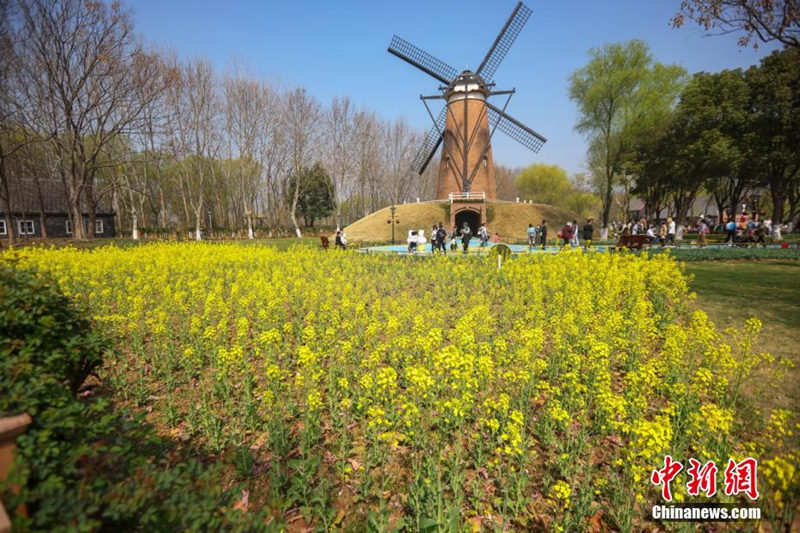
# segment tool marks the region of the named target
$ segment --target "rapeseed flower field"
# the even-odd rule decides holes
[[[30,248],[3,253],[3,260],[47,274],[86,309],[111,341],[103,375],[119,401],[149,411],[151,420],[164,432],[205,454],[230,461],[232,478],[247,483],[250,505],[267,510],[278,527],[432,530],[533,530],[641,529],[650,505],[660,502],[661,490],[650,482],[651,472],[664,464],[664,455],[725,465],[730,458],[757,457],[764,523],[778,528],[790,524],[800,497],[797,413],[763,407],[757,399],[768,394],[781,363],[755,349],[760,323],[752,318],[741,331],[718,331],[702,311],[695,311],[681,264],[664,253],[654,257],[570,251],[550,256],[523,256],[498,265],[482,257],[406,258],[295,248],[283,253],[267,247],[188,243],[90,250]],[[672,485],[675,501],[710,501],[688,495],[685,482]],[[746,501],[718,492],[714,502]]]

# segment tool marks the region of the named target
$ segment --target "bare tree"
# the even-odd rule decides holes
[[[15,142],[15,138],[20,132],[20,122],[17,110],[19,103],[16,86],[12,77],[19,69],[17,50],[17,44],[12,33],[11,24],[11,7],[6,0],[0,0],[0,51],[0,112],[0,206],[4,213],[5,224],[9,242],[15,243],[15,235],[11,215],[10,190],[9,186],[10,172],[8,168],[11,156],[21,147],[22,143]]]
[[[703,26],[706,31],[715,30],[722,34],[737,32],[745,33],[739,39],[739,46],[746,46],[755,39],[753,46],[757,49],[758,41],[765,42],[778,41],[788,47],[800,48],[800,0],[682,0],[680,10],[671,20],[673,27],[681,27],[687,18]]]
[[[229,181],[234,202],[244,213],[247,228],[248,238],[253,239],[257,196],[263,185],[261,165],[257,161],[259,153],[259,142],[262,138],[261,132],[269,129],[271,93],[259,80],[239,72],[225,76],[223,83],[225,102],[226,134],[228,145],[229,164],[225,167],[229,174]]]
[[[263,175],[264,188],[256,198],[256,211],[266,216],[270,226],[278,225],[285,211],[283,188],[291,168],[286,131],[284,127],[285,114],[283,107],[284,96],[272,87],[265,84],[261,86],[262,97],[268,105],[262,126],[259,130],[258,147],[257,155]]]
[[[141,75],[149,70],[141,71],[135,87],[134,97],[142,103],[142,111],[136,127],[131,133],[132,142],[127,145],[136,152],[129,155],[125,171],[116,182],[129,198],[132,238],[139,239],[138,223],[141,216],[143,225],[147,226],[145,203],[150,202],[157,225],[162,228],[167,227],[168,211],[167,186],[168,177],[165,172],[165,166],[172,161],[167,145],[169,139],[167,125],[176,117],[168,105],[168,89],[180,81],[180,71],[174,56],[152,55],[157,61],[153,66],[151,74],[155,79],[145,79]],[[153,94],[151,88],[153,82],[165,90]]]
[[[17,188],[21,187],[19,174],[26,166],[20,163],[23,148],[30,160],[32,144],[49,140],[52,136],[43,131],[36,131],[30,127],[27,119],[35,110],[30,99],[26,98],[25,89],[27,85],[25,64],[26,56],[23,49],[24,35],[19,29],[19,18],[20,12],[17,5],[7,0],[0,0],[0,79],[0,207],[3,211],[7,234],[10,243],[14,243],[17,238],[11,215],[11,199],[12,161],[16,162]],[[42,217],[41,230],[46,237],[46,228]],[[34,171],[33,177],[38,178]]]
[[[373,195],[378,188],[375,177],[379,175],[380,167],[380,139],[382,131],[380,120],[372,111],[360,110],[354,118],[356,135],[354,146],[356,161],[353,189],[352,193],[356,200],[353,204],[355,217],[365,216],[368,212],[373,210]]]
[[[299,227],[296,215],[298,202],[303,190],[304,186],[300,178],[303,168],[310,165],[316,153],[320,132],[321,109],[319,103],[302,88],[292,90],[286,95],[284,104],[286,136],[291,165],[291,170],[296,182],[295,186],[291,189],[292,193],[288,199],[290,217],[297,237],[302,237],[302,233]]]
[[[141,113],[147,99],[135,98],[135,89],[143,80],[152,81],[155,58],[145,53],[134,39],[130,17],[117,3],[89,2],[78,0],[29,0],[20,4],[23,31],[26,35],[24,50],[31,58],[24,63],[28,69],[28,98],[35,103],[36,112],[31,114],[33,124],[38,131],[53,131],[55,151],[63,174],[74,235],[80,239],[93,235],[96,198],[93,188],[96,171],[109,163],[100,156],[114,140],[132,126]],[[87,203],[90,231],[86,232],[83,224],[82,199]],[[153,83],[151,96],[164,89]]]
[[[514,201],[520,194],[517,188],[516,181],[517,176],[521,173],[521,169],[517,168],[511,168],[496,164],[494,169],[495,175],[495,179],[497,186],[497,198],[501,200]]]
[[[355,128],[354,120],[355,116],[355,107],[349,98],[334,98],[327,114],[326,129],[326,141],[327,149],[326,166],[329,171],[333,188],[338,198],[334,198],[335,204],[335,218],[338,231],[342,215],[341,209],[342,201],[348,181],[352,180],[354,169],[356,165],[356,156],[354,148]]]
[[[201,240],[206,206],[205,201],[205,185],[214,181],[216,168],[213,160],[219,155],[219,140],[218,124],[219,106],[215,75],[209,60],[197,59],[182,66],[180,82],[175,84],[170,96],[170,104],[174,111],[175,120],[172,121],[172,137],[170,142],[179,167],[180,185],[188,221],[188,208],[191,207],[195,225],[195,240]]]
[[[381,205],[387,201],[392,204],[400,202],[402,198],[421,194],[417,186],[417,175],[411,167],[410,162],[418,149],[421,140],[419,135],[411,129],[407,122],[402,119],[396,122],[384,124],[382,139],[382,162],[383,168],[381,174],[383,195],[375,200]]]

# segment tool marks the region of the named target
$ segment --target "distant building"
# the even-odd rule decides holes
[[[64,184],[57,180],[40,180],[38,185],[32,180],[23,180],[19,182],[9,183],[9,189],[11,222],[15,236],[19,238],[43,237],[42,225],[44,221],[47,238],[69,238],[73,236],[72,223],[68,214],[67,196]],[[101,201],[97,204],[95,227],[91,233],[88,228],[89,220],[88,208],[82,198],[83,223],[87,234],[92,234],[96,237],[115,237],[114,217],[115,213],[107,203]],[[0,239],[8,239],[11,228],[7,227],[6,216],[3,205],[0,205]]]

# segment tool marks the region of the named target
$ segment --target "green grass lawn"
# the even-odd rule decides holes
[[[706,261],[686,263],[686,272],[693,276],[691,287],[697,294],[697,306],[707,312],[713,321],[721,328],[742,325],[746,319],[755,316],[763,322],[760,347],[778,357],[785,357],[794,363],[795,367],[787,372],[786,387],[775,386],[775,405],[800,409],[800,261]]]

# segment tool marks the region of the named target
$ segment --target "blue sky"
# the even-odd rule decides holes
[[[438,82],[385,51],[394,33],[459,69],[476,68],[517,2],[513,0],[346,1],[326,2],[267,0],[131,0],[127,4],[133,12],[137,30],[148,44],[173,48],[182,58],[207,57],[222,70],[234,58],[255,73],[280,79],[284,87],[303,85],[326,106],[335,97],[349,96],[358,106],[370,108],[386,119],[405,118],[414,128],[429,129],[431,122],[419,96],[436,92]],[[647,42],[656,61],[684,66],[690,73],[751,66],[777,47],[763,45],[757,50],[737,47],[736,35],[706,36],[693,22],[677,30],[669,26],[670,17],[677,11],[680,0],[525,0],[534,13],[495,75],[496,87],[517,89],[506,111],[549,139],[537,155],[498,133],[492,140],[496,162],[509,166],[526,166],[537,161],[563,166],[570,174],[584,170],[586,141],[572,129],[576,121],[576,107],[567,96],[567,77],[586,63],[589,48],[637,38]]]

